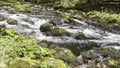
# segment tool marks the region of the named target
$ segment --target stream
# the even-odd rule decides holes
[[[25,35],[31,35],[35,36],[38,42],[43,41],[41,40],[46,40],[52,42],[62,44],[70,43],[75,44],[77,43],[78,44],[92,42],[93,42],[97,43],[101,45],[101,47],[112,47],[118,50],[120,50],[120,35],[118,34],[111,33],[104,30],[102,30],[92,25],[87,24],[89,23],[84,22],[84,20],[72,19],[76,24],[80,24],[80,26],[78,25],[72,25],[68,23],[65,23],[70,21],[66,19],[61,17],[56,16],[52,15],[54,16],[48,16],[43,13],[42,15],[26,14],[19,13],[15,13],[13,14],[8,11],[9,10],[5,10],[1,8],[0,9],[0,15],[4,17],[5,19],[4,21],[0,21],[0,24],[5,24],[6,28],[12,28],[16,30]],[[69,32],[71,36],[47,36],[42,33],[39,28],[40,28],[41,25],[49,22],[52,21],[56,22],[56,26],[53,27],[60,27],[65,29]],[[88,39],[81,40],[75,39],[75,34],[78,32],[83,32],[84,34]],[[18,21],[18,24],[16,25],[11,25],[7,23],[7,20],[8,18],[12,18]],[[83,68],[86,66],[82,65],[81,67]],[[54,10],[51,8],[49,8],[49,10]],[[72,28],[69,27],[73,26],[72,27]],[[11,7],[10,9],[12,9]]]

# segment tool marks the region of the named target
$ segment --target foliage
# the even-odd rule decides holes
[[[110,13],[106,12],[92,11],[93,12],[88,12],[87,17],[88,15],[88,18],[94,21],[97,21],[97,23],[95,23],[95,25],[100,26],[110,31],[114,32],[118,32],[119,31],[120,23],[120,14]]]
[[[13,32],[15,31],[11,29],[6,29],[3,33],[2,31],[2,36],[0,36],[0,44],[1,42],[0,47],[0,59],[1,59],[8,62],[10,60],[12,60],[18,57],[26,57],[26,56],[30,58],[36,59],[40,59],[44,57],[48,57],[46,56],[50,57],[55,54],[53,53],[55,52],[48,50],[50,49],[42,48],[41,46],[37,45],[36,41],[33,37],[29,36],[31,37],[24,37],[18,33],[17,32]]]
[[[113,60],[108,60],[108,64],[111,66],[116,66],[117,65],[117,61],[116,61],[112,59]]]
[[[34,37],[31,36],[25,37],[16,31],[12,29],[9,28],[4,30],[0,33],[0,58],[2,62],[10,68],[44,68],[42,67],[48,68],[52,68],[50,67],[55,68],[59,67],[62,68],[67,68],[65,63],[64,62],[64,61],[67,62],[73,63],[72,62],[76,61],[76,58],[72,52],[68,49],[58,47],[52,48],[54,49],[42,47],[40,45],[42,44],[38,45]],[[7,66],[3,67],[5,68]]]
[[[21,12],[25,12],[29,11],[29,6],[30,8],[31,4],[27,4],[23,3],[21,4],[20,2],[16,2],[18,3],[11,5],[14,7],[19,11]]]
[[[56,1],[54,0],[37,0],[37,3],[50,3]]]
[[[61,0],[61,6],[67,8],[73,7],[80,1],[78,0]]]
[[[76,6],[78,7],[82,4],[84,4],[88,1],[86,0],[61,0],[60,2],[62,7],[67,8],[77,7]]]

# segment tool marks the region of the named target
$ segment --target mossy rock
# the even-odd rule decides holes
[[[20,58],[16,59],[13,61],[11,61],[9,68],[38,68],[39,66],[39,62],[35,60],[33,60],[29,58],[25,58],[27,57],[23,58]]]
[[[67,35],[68,32],[63,28],[54,28],[53,31],[53,36],[62,36]]]
[[[40,61],[40,68],[67,68],[66,64],[64,63],[65,62],[59,59],[49,58],[48,57],[43,59]]]
[[[86,51],[82,53],[84,59],[92,60],[93,59],[96,57],[91,51],[91,50],[87,51]]]
[[[44,24],[40,26],[40,30],[43,32],[52,31],[53,29],[53,24],[47,23]]]
[[[7,20],[8,24],[15,25],[19,24],[18,23],[17,20],[16,20],[12,18],[8,18]]]
[[[78,32],[77,34],[76,32],[75,39],[80,39],[78,40],[85,39],[86,39],[86,37],[83,32]]]
[[[117,50],[113,48],[103,48],[101,49],[95,50],[102,54],[103,57],[110,57],[116,59],[120,58],[120,52]]]
[[[6,30],[6,28],[5,24],[0,24],[0,34],[5,28]]]
[[[6,35],[12,36],[17,35],[19,35],[19,33],[13,29],[9,28],[8,28],[2,31],[2,33],[3,36]]]
[[[0,28],[5,28],[6,27],[5,24],[0,24]]]
[[[68,49],[57,47],[55,48],[56,52],[57,53],[55,53],[57,58],[60,59],[64,60],[65,62],[72,63],[78,63],[79,62],[73,53]]]

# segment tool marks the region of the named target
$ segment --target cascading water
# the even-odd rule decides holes
[[[19,13],[12,14],[7,11],[3,9],[0,10],[0,15],[4,17],[5,19],[4,21],[0,21],[0,24],[5,24],[6,28],[12,28],[16,30],[25,35],[31,35],[35,36],[38,41],[46,40],[52,42],[61,44],[68,43],[76,43],[74,44],[79,43],[77,44],[92,42],[99,43],[102,45],[100,46],[107,47],[112,47],[118,50],[120,50],[120,35],[118,34],[114,34],[100,29],[95,27],[92,25],[90,25],[83,21],[81,21],[77,19],[72,19],[76,24],[80,24],[80,26],[76,25],[70,25],[72,24],[66,23],[66,21],[69,22],[67,19],[61,17],[55,16],[38,15],[27,14],[23,14]],[[60,27],[65,29],[72,35],[68,36],[47,36],[42,33],[39,28],[40,28],[41,25],[49,22],[50,21],[60,22],[60,24],[56,23],[56,26],[53,27]],[[74,37],[77,32],[82,32],[87,38],[83,40],[79,40]],[[7,19],[9,18],[12,18],[18,21],[18,24],[16,25],[11,25],[7,23]],[[86,68],[86,65],[84,64],[79,67],[81,68]],[[102,58],[99,59],[103,59],[100,54],[96,53],[93,54],[97,54],[97,55]],[[109,44],[114,44],[115,43],[118,45],[111,45]],[[77,57],[80,58],[80,57],[81,56]],[[71,27],[72,26],[72,29]]]
[[[64,20],[66,19],[55,16],[51,16],[39,15],[21,14],[22,13],[10,14],[7,10],[6,12],[3,8],[1,11],[0,9],[0,15],[6,18],[6,20],[2,21],[0,21],[0,24],[5,24],[7,28],[13,28],[17,30],[26,35],[30,35],[31,33],[35,33],[34,34],[38,41],[44,40],[51,41],[57,43],[67,43],[71,42],[76,43],[80,43],[86,41],[90,41],[100,43],[119,43],[120,39],[120,35],[107,32],[108,31],[101,30],[93,26],[88,24],[83,21],[81,21],[77,19],[73,19],[74,22],[75,20],[75,22],[80,24],[83,26],[78,26],[72,25],[73,28],[70,28],[71,25],[66,23],[65,24],[63,20]],[[58,20],[55,22],[59,21],[63,24],[60,24],[54,27],[59,27],[64,28],[70,33],[74,35],[75,33],[79,32],[83,32],[86,37],[90,38],[92,39],[78,40],[71,36],[70,37],[66,36],[60,37],[47,36],[43,35],[43,34],[39,29],[42,24],[47,23],[50,21],[53,20]],[[11,25],[7,23],[7,20],[8,18],[12,18],[18,21],[18,25]],[[119,47],[115,46],[116,49],[119,49]],[[32,20],[32,24],[31,22]]]

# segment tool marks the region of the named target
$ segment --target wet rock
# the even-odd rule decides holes
[[[8,18],[7,20],[8,24],[15,25],[19,24],[18,23],[17,20],[16,20],[12,18]]]
[[[27,21],[31,24],[34,24],[34,21],[31,20]]]
[[[49,22],[55,26],[58,25],[62,25],[62,22],[59,21],[59,19],[54,19],[56,20],[52,20]]]
[[[48,36],[61,36],[68,35],[68,32],[63,28],[53,28],[53,24],[45,23],[47,24],[43,24],[40,28],[40,30],[46,34]]]
[[[110,47],[111,48],[104,48],[95,50],[102,54],[103,57],[110,57],[116,59],[120,58],[120,52],[119,51],[115,49]]]
[[[11,62],[9,67],[12,68],[38,68],[39,66],[39,62],[35,60],[33,60],[29,58],[25,58],[27,57],[23,58],[19,58]]]
[[[79,64],[80,61],[76,58],[74,54],[68,49],[57,47],[55,49],[56,53],[55,53],[57,58],[63,60],[68,63]]]
[[[70,21],[65,23],[76,26],[80,26],[83,25],[75,21],[71,18],[67,20],[69,20]]]
[[[87,51],[86,51],[82,53],[84,59],[92,60],[93,59],[97,56],[93,54],[91,50]]]
[[[53,29],[53,24],[47,23],[46,23],[42,25],[41,24],[40,29],[43,33],[44,32],[52,31]]]
[[[53,31],[53,36],[62,36],[67,35],[68,32],[63,28],[54,28]]]
[[[40,68],[67,68],[66,64],[64,63],[65,62],[59,59],[49,58],[45,58],[41,60],[40,63]]]
[[[22,25],[23,27],[29,29],[31,27],[29,25],[23,24]]]
[[[75,39],[79,39],[79,40],[83,39],[87,38],[86,37],[83,32],[78,32],[77,34],[76,32]]]

